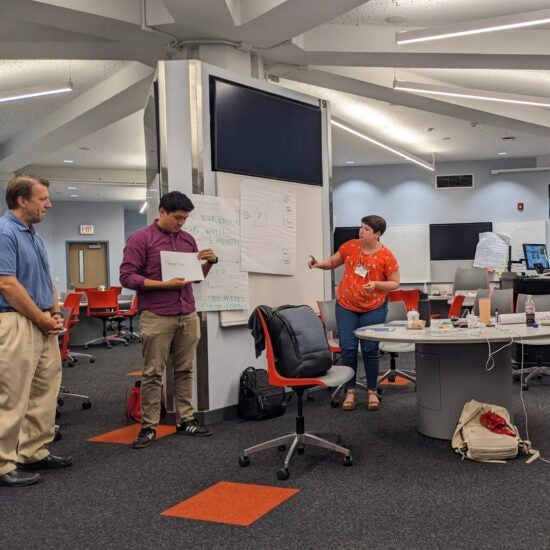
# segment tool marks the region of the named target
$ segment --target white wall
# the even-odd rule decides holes
[[[124,210],[122,203],[76,202],[55,202],[53,208],[49,210],[45,221],[37,225],[37,231],[44,237],[50,263],[51,273],[59,292],[65,292],[67,288],[67,270],[66,241],[107,241],[109,250],[109,284],[118,285],[118,275],[125,241]],[[92,236],[79,235],[79,228],[80,224],[94,225],[96,233]]]
[[[515,168],[535,166],[535,159],[449,163],[438,163],[436,175],[474,173],[474,189],[435,190],[435,174],[410,165],[333,168],[333,209],[335,226],[357,226],[364,215],[377,214],[382,216],[392,225],[480,222],[484,221],[501,222],[538,220],[549,219],[549,194],[550,172],[531,172],[491,175],[491,169],[511,167]],[[524,212],[519,212],[516,207],[518,202],[524,202]]]

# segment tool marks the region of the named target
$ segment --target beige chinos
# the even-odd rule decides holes
[[[57,401],[61,380],[61,359],[57,336],[46,335],[26,317],[16,312],[0,312],[0,476],[15,469],[17,462],[33,462],[41,460],[50,454],[45,446],[53,440],[55,432],[55,416]]]
[[[142,428],[155,428],[160,420],[162,385],[162,375],[170,356],[174,372],[174,400],[177,424],[193,419],[192,394],[192,379],[193,363],[197,346],[200,338],[200,326],[198,314],[194,312],[189,314],[175,315],[158,315],[148,311],[143,311],[140,315],[140,330],[142,341],[142,350],[144,362],[141,391]]]

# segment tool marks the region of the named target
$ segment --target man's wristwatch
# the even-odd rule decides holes
[[[59,317],[63,319],[63,314],[61,312],[57,311],[52,313],[51,312],[51,317],[59,316]]]
[[[212,264],[217,264],[219,259],[217,256],[216,259],[214,261],[210,260],[207,260],[209,264],[214,265]]]

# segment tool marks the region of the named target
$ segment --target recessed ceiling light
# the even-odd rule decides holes
[[[77,194],[70,194],[70,197],[76,198],[80,196]]]
[[[66,159],[62,161],[66,164],[74,164],[75,162],[74,160]]]
[[[385,18],[384,19],[385,22],[393,25],[398,25],[404,23],[406,20],[406,18],[402,16],[397,15],[393,15]]]
[[[72,186],[68,186],[67,189],[70,190],[77,190],[77,187]]]
[[[508,155],[508,152],[504,151],[503,151],[496,153],[500,156],[504,156]]]
[[[355,161],[346,161],[346,164],[350,165],[355,163]]]

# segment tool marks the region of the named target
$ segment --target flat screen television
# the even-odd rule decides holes
[[[358,239],[359,232],[360,226],[352,227],[335,227],[334,232],[333,239],[334,253],[336,253],[342,244],[352,239]]]
[[[527,270],[536,270],[536,264],[541,264],[543,269],[549,269],[550,267],[545,244],[525,244],[524,242],[523,247],[524,255],[526,267]]]
[[[322,113],[320,107],[298,101],[226,80],[209,76],[212,170],[322,186],[323,181],[322,172]]]
[[[479,241],[479,234],[483,232],[492,232],[492,222],[481,222],[477,223],[460,223],[438,224],[430,224],[429,228],[430,248],[430,260],[465,260],[474,259],[475,255],[476,247]]]
[[[147,186],[150,187],[157,178],[160,173],[160,149],[159,145],[160,141],[159,124],[158,88],[158,83],[155,79],[151,88],[144,111],[143,118],[145,146],[146,172],[146,176]]]

